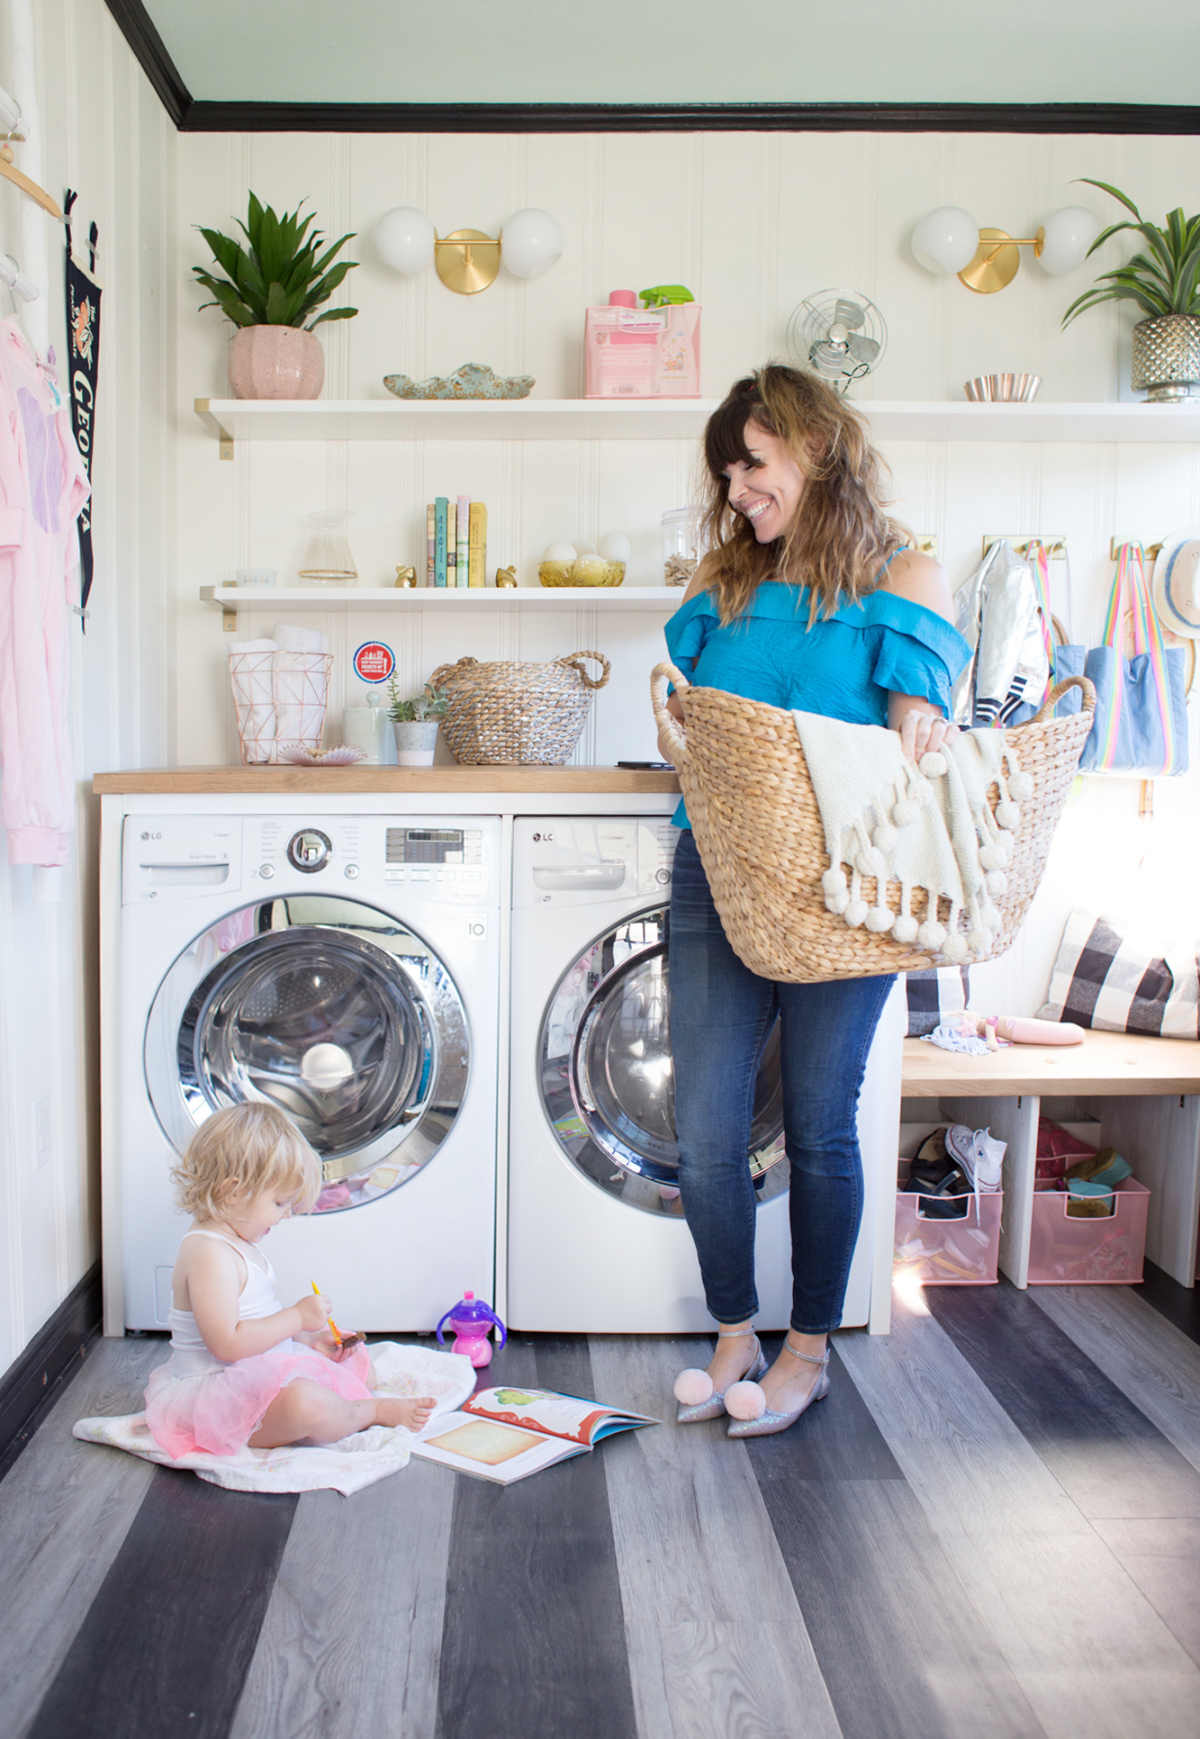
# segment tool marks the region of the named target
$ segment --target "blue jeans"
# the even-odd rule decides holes
[[[790,1174],[789,1208],[793,1278],[792,1329],[811,1335],[838,1327],[862,1213],[863,1181],[857,1134],[857,1104],[870,1044],[894,979],[892,975],[798,985],[758,977],[741,963],[726,939],[691,831],[684,829],[676,846],[671,893],[669,948],[670,1022],[682,1203],[698,1254],[708,1308],[719,1324],[739,1323],[753,1316],[758,1307],[754,1271],[756,1195],[747,1160],[756,1075],[763,1046],[777,1013],[781,1022],[781,1067],[785,1142]]]

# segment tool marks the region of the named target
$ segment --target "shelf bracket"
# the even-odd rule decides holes
[[[218,440],[219,460],[232,461],[235,455],[234,437],[211,411],[211,401],[207,398],[195,398],[194,403],[195,412],[211,433],[215,434]]]
[[[216,604],[222,611],[222,630],[227,633],[237,632],[238,622],[238,610],[236,606],[217,599],[215,595],[215,586],[201,586],[200,591],[200,597],[202,601],[211,604]]]

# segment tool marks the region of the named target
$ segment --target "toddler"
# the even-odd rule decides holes
[[[216,1112],[199,1128],[172,1174],[183,1210],[194,1218],[180,1245],[172,1279],[171,1357],[151,1374],[146,1393],[146,1422],[157,1443],[174,1458],[198,1451],[226,1456],[248,1446],[265,1449],[303,1442],[325,1444],[376,1424],[419,1430],[430,1417],[435,1400],[376,1398],[367,1386],[371,1368],[363,1342],[342,1349],[328,1328],[331,1301],[308,1294],[289,1307],[280,1306],[273,1268],[258,1246],[269,1231],[293,1212],[310,1209],[321,1187],[320,1160],[289,1119],[275,1105],[245,1102]]]

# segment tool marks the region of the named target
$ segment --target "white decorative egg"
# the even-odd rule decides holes
[[[598,548],[599,554],[609,561],[628,563],[631,557],[632,549],[631,539],[625,534],[620,532],[608,532],[601,537]]]
[[[548,546],[543,555],[543,561],[567,564],[573,563],[577,559],[578,553],[574,546],[566,542],[556,542]]]

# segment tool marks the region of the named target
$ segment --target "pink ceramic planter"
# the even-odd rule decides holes
[[[231,341],[229,351],[229,382],[235,397],[242,399],[314,399],[319,396],[324,380],[324,357],[319,341],[312,332],[286,326],[257,325],[238,329]]]

